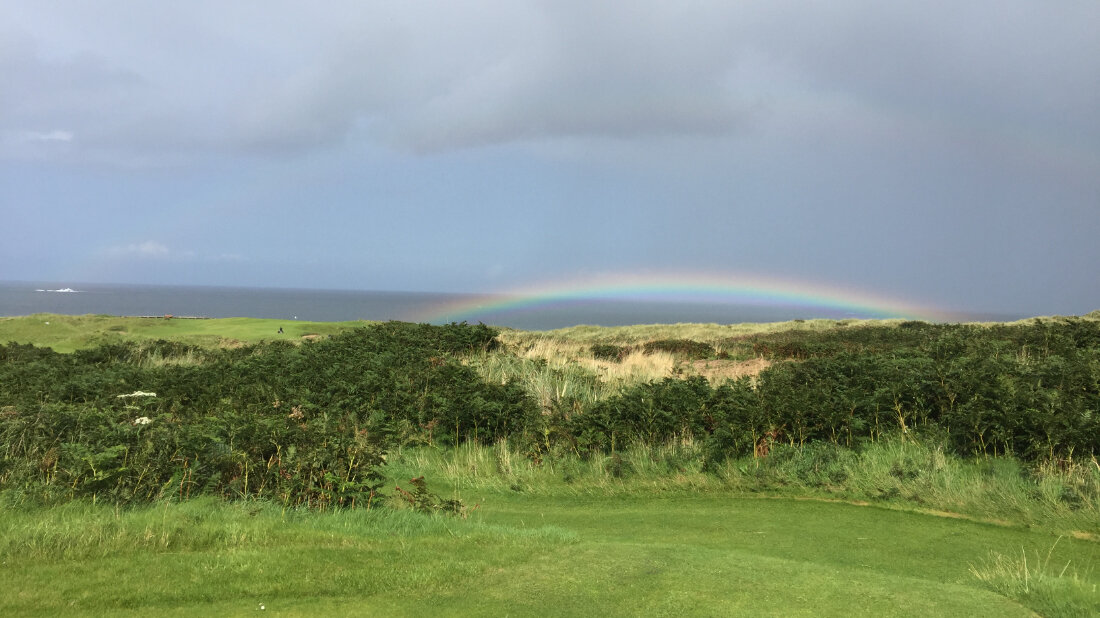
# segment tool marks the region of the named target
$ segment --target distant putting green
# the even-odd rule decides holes
[[[95,315],[72,316],[52,314],[36,314],[29,316],[0,318],[0,342],[32,343],[37,346],[50,347],[59,352],[68,352],[116,341],[134,341],[162,339],[179,341],[211,347],[276,340],[300,340],[304,337],[328,335],[369,324],[363,321],[337,322],[313,322],[279,319],[237,318],[203,319],[169,318],[142,318]]]

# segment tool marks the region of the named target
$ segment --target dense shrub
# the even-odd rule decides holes
[[[643,347],[645,354],[651,354],[657,352],[665,352],[681,356],[692,359],[701,359],[710,358],[715,356],[715,348],[709,344],[692,340],[682,339],[668,339],[647,342]]]
[[[667,442],[675,438],[704,433],[703,420],[711,389],[705,379],[697,377],[685,380],[667,378],[661,382],[645,384],[624,390],[619,396],[598,402],[582,414],[573,415],[568,421],[568,431],[575,439],[579,449],[586,452],[605,450],[615,451],[616,447],[638,442],[653,445]]]
[[[71,355],[61,355],[27,346],[0,346],[0,445],[0,487],[56,498],[98,495],[120,501],[211,493],[229,497],[260,496],[288,503],[321,506],[369,503],[380,484],[385,451],[395,443],[412,440],[448,444],[469,440],[490,442],[506,435],[523,435],[529,423],[542,421],[533,401],[517,384],[488,384],[456,360],[456,355],[493,348],[496,332],[483,325],[452,324],[444,327],[389,322],[299,346],[276,342],[210,353],[200,365],[138,365],[150,353],[160,356],[192,353],[188,348],[160,341],[143,347],[114,343]]]
[[[611,344],[598,344],[591,346],[590,351],[595,359],[611,361],[612,362],[620,362],[630,353],[631,349],[626,346],[619,346]]]
[[[710,459],[768,453],[774,443],[800,447],[819,442],[851,447],[892,435],[907,440],[933,440],[960,454],[1012,454],[1030,460],[1093,456],[1100,452],[1100,326],[1095,321],[1071,320],[991,327],[905,323],[897,327],[856,327],[819,333],[783,333],[761,336],[758,340],[778,361],[754,379],[717,385],[671,380],[633,387],[571,419],[570,428],[580,450],[612,450],[632,441],[651,443],[687,434],[705,441]]]
[[[495,348],[496,332],[483,325],[433,326],[390,322],[299,345],[280,341],[227,350],[204,351],[168,342],[106,345],[69,355],[17,343],[0,347],[0,487],[49,500],[94,495],[122,502],[207,493],[230,497],[259,497],[318,507],[370,503],[379,486],[386,450],[397,444],[489,443],[508,437],[538,461],[551,449],[571,448],[583,454],[616,453],[631,444],[659,445],[689,439],[701,445],[707,464],[741,456],[769,457],[779,465],[787,449],[810,450],[815,468],[796,474],[804,483],[826,483],[840,468],[838,451],[887,438],[934,443],[959,454],[1006,454],[1054,463],[1100,455],[1100,322],[1072,319],[990,327],[904,323],[897,327],[851,327],[829,331],[768,334],[746,340],[774,363],[755,378],[712,384],[699,377],[638,384],[597,402],[563,397],[543,412],[519,383],[487,383],[459,357]],[[710,346],[689,340],[665,340],[645,347],[690,357],[714,354]],[[903,480],[912,470],[899,464],[896,475]],[[188,363],[162,362],[187,357]]]

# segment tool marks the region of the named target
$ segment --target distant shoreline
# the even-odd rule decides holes
[[[65,282],[4,282],[0,284],[0,316],[18,316],[46,313],[66,315],[161,316],[168,315],[216,318],[239,317],[335,322],[354,320],[422,322],[422,316],[439,314],[457,301],[479,296],[450,293],[321,290],[204,286],[124,285]],[[586,324],[601,326],[690,323],[723,324],[782,322],[797,319],[886,319],[898,316],[866,314],[809,306],[734,304],[651,301],[579,299],[570,303],[463,314],[465,321],[526,330],[552,330]],[[960,313],[953,322],[1013,321],[1031,316],[1007,313]],[[78,293],[43,293],[35,289],[67,289]],[[452,320],[442,318],[432,323],[444,323]]]

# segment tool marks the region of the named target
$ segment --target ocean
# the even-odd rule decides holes
[[[528,330],[547,330],[584,324],[603,326],[666,323],[716,323],[769,322],[795,319],[880,317],[820,307],[777,306],[614,300],[593,300],[496,311],[490,298],[483,295],[407,292],[194,286],[183,286],[18,282],[0,282],[0,316],[17,316],[38,313],[52,313],[72,315],[103,314],[118,316],[148,316],[251,317],[313,321],[384,320],[442,323],[451,321],[445,313],[448,307],[484,301],[486,311],[462,314],[463,320]],[[1018,319],[1026,316],[972,314],[966,319],[995,320]]]

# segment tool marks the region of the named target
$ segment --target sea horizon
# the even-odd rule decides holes
[[[10,317],[44,313],[69,315],[156,316],[165,315],[216,318],[241,317],[314,321],[387,320],[439,323],[463,321],[530,330],[550,330],[580,325],[611,326],[670,323],[713,323],[724,324],[774,322],[801,319],[859,319],[889,317],[827,307],[725,303],[682,302],[674,300],[584,299],[502,310],[496,301],[515,297],[507,294],[208,285],[130,284],[63,281],[14,281],[0,281],[0,317]],[[1033,316],[1018,313],[958,313],[958,321],[1010,321]],[[444,312],[458,303],[476,308],[463,313],[461,321],[448,319]],[[482,313],[476,307],[485,304]]]

